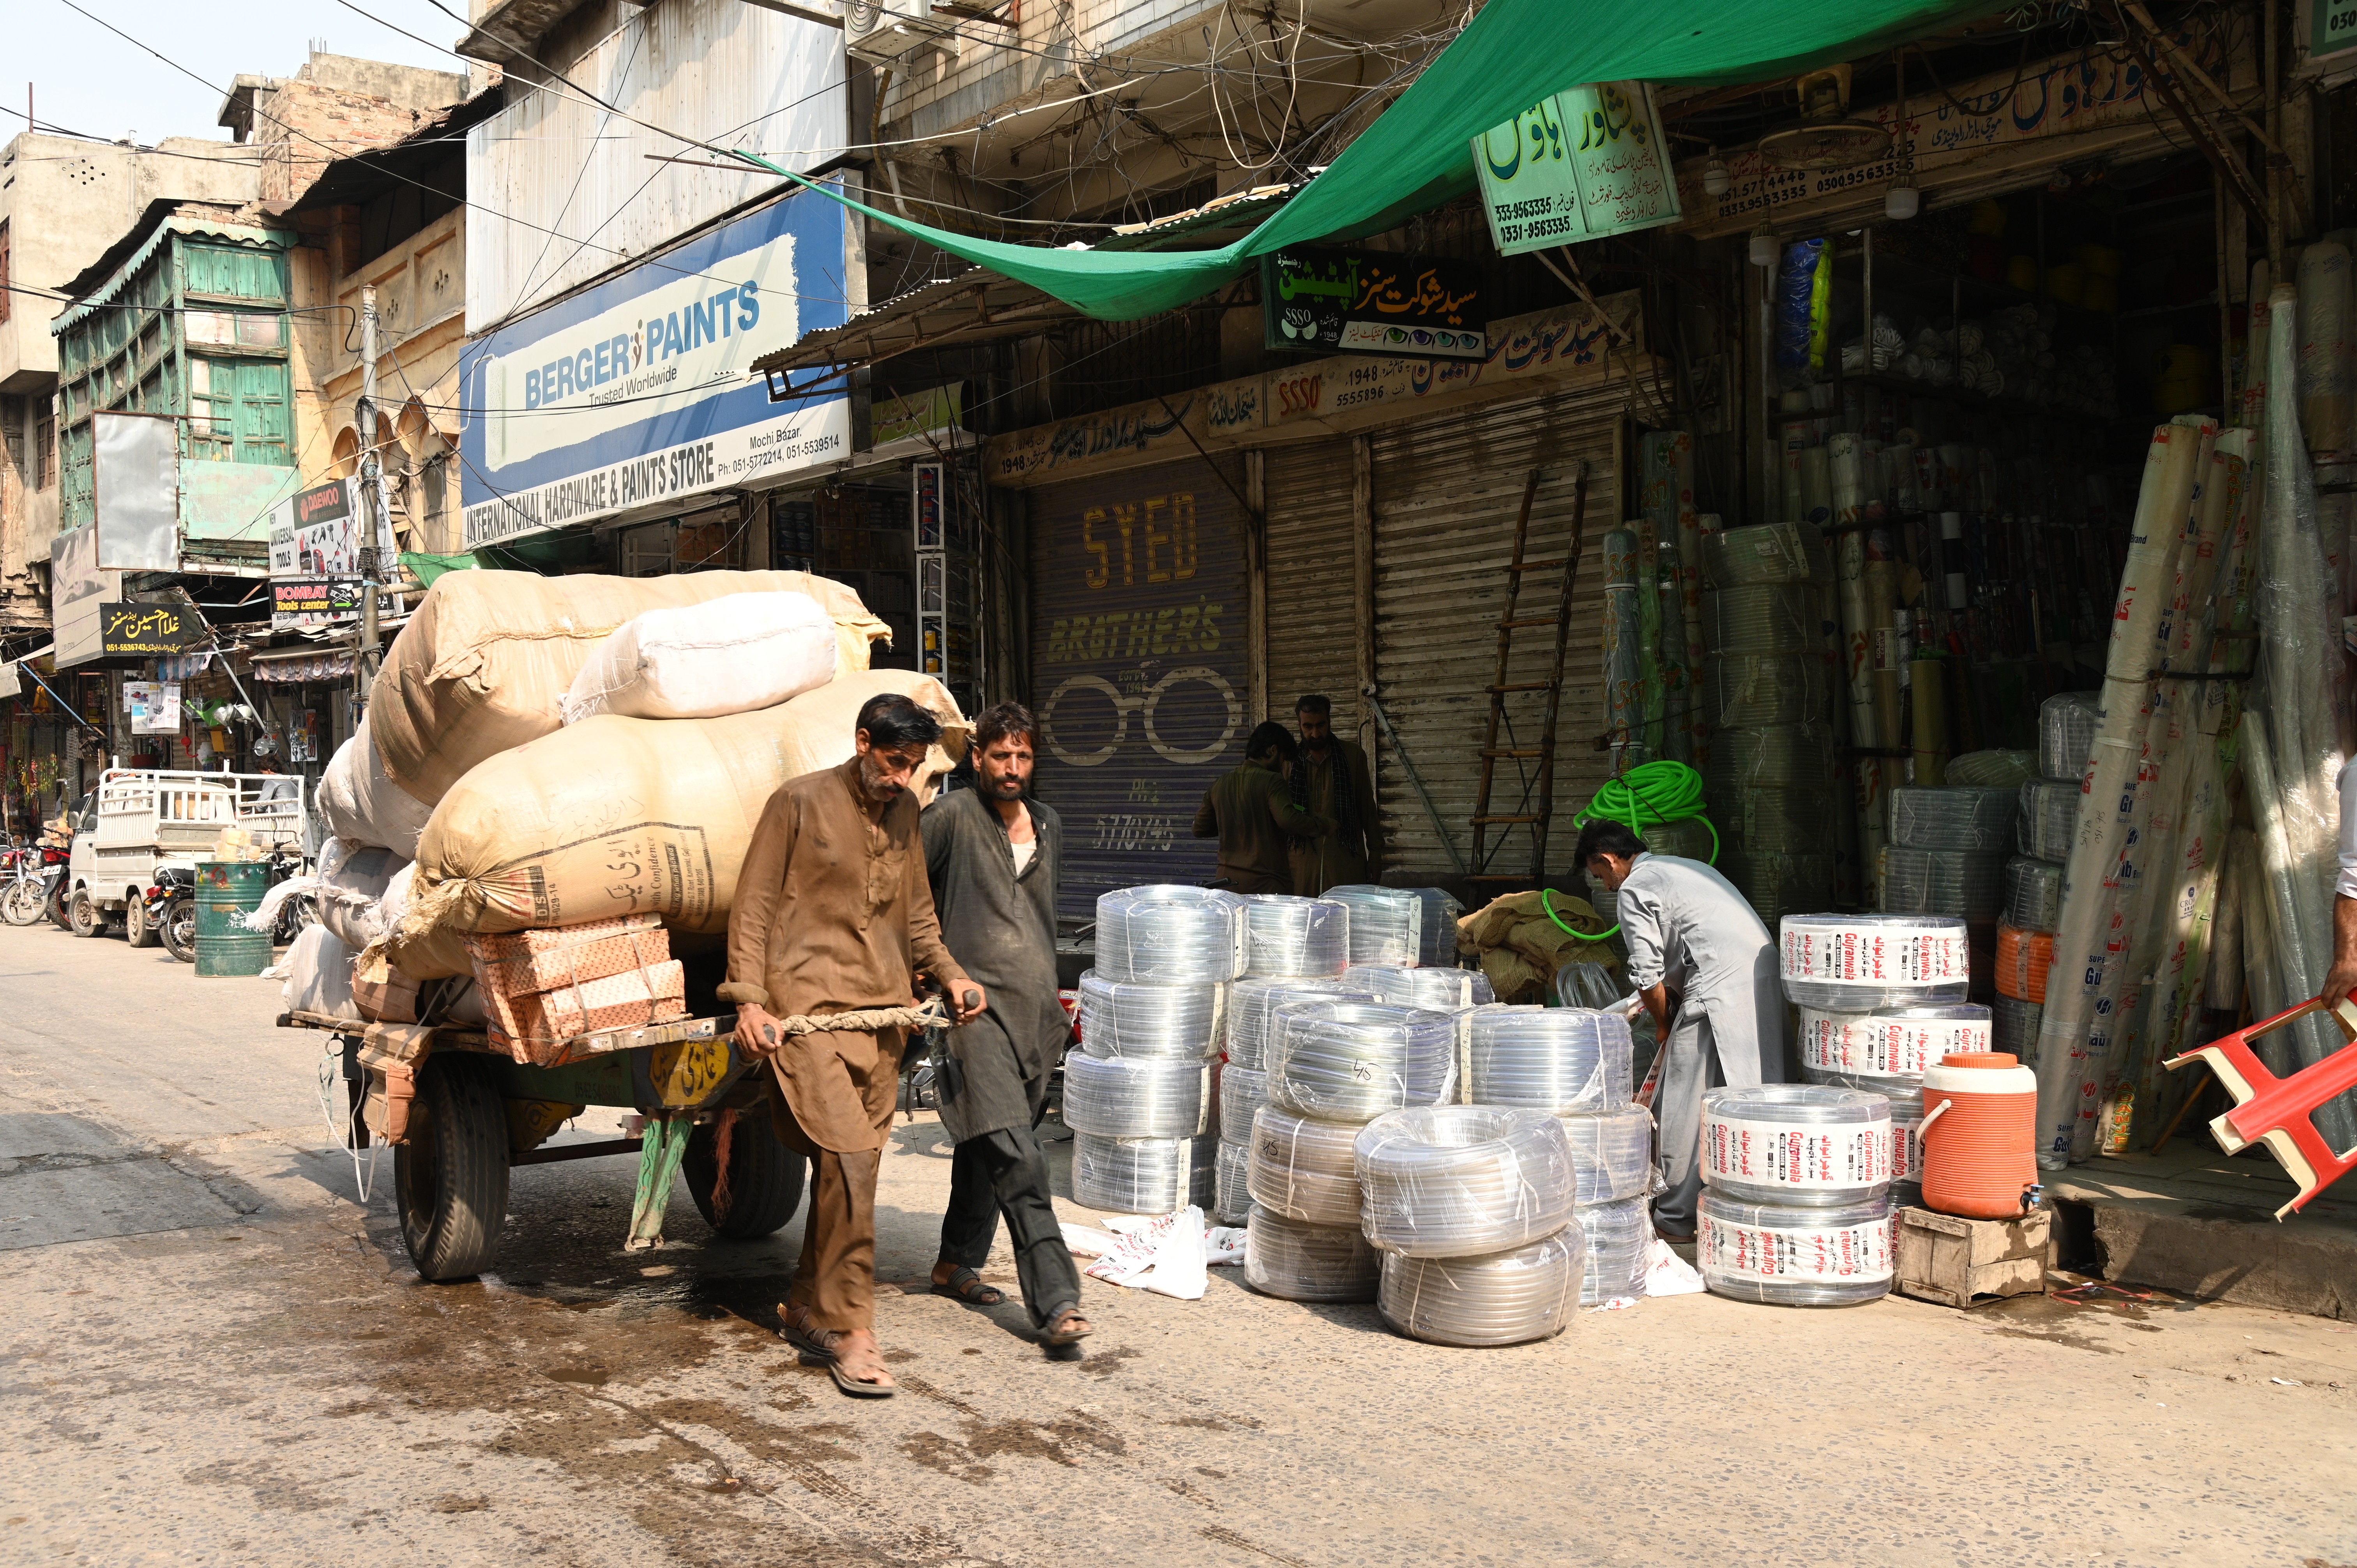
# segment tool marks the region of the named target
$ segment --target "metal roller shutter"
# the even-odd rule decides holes
[[[1266,661],[1269,716],[1291,726],[1294,703],[1304,694],[1320,692],[1331,698],[1336,733],[1356,738],[1361,708],[1356,687],[1353,557],[1353,479],[1351,439],[1344,437],[1267,449],[1264,456],[1267,585]]]
[[[1576,460],[1589,462],[1585,544],[1577,576],[1557,736],[1554,815],[1547,867],[1561,875],[1574,847],[1569,818],[1609,776],[1609,757],[1592,745],[1605,727],[1601,675],[1602,538],[1620,514],[1614,452],[1626,390],[1613,385],[1511,402],[1377,434],[1374,444],[1376,671],[1383,704],[1459,855],[1469,855],[1499,619],[1517,514],[1529,469],[1544,469],[1532,516],[1528,558],[1560,558],[1571,534]],[[1378,747],[1377,789],[1387,842],[1386,878],[1451,879],[1457,872],[1394,746],[1385,739]],[[1544,679],[1553,654],[1548,628],[1518,628],[1508,682]],[[1510,693],[1501,745],[1536,745],[1544,719],[1544,693]],[[1491,830],[1491,871],[1521,874],[1529,866],[1528,830]],[[1500,761],[1491,812],[1523,811],[1526,762]],[[1551,615],[1559,578],[1538,572],[1525,586],[1519,614]]]
[[[1095,897],[1109,889],[1149,882],[1201,882],[1214,875],[1217,842],[1191,837],[1192,817],[1212,780],[1242,761],[1248,722],[1249,660],[1243,544],[1240,462],[1223,478],[1200,460],[1147,467],[1029,491],[1032,551],[1032,704],[1044,731],[1034,789],[1063,818],[1062,915],[1092,918]]]

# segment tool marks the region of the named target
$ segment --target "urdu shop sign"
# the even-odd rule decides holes
[[[1269,348],[1407,357],[1482,359],[1487,349],[1483,327],[1486,304],[1479,263],[1416,257],[1380,252],[1297,247],[1262,258],[1265,345]]]
[[[1582,85],[1553,95],[1473,141],[1474,158],[1494,242],[1501,254],[1516,254],[1674,222],[1683,215],[1678,188],[1650,88],[1640,81]]]

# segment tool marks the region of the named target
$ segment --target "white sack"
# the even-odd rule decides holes
[[[315,924],[303,929],[280,966],[287,974],[281,992],[286,1010],[340,1019],[357,1018],[351,987],[353,952],[325,926]]]
[[[369,721],[365,715],[352,736],[331,757],[317,789],[317,802],[331,834],[363,844],[388,846],[405,859],[414,859],[418,838],[430,816],[432,809],[395,785],[386,775],[370,734]]]
[[[664,607],[643,612],[619,627],[593,652],[562,700],[563,721],[569,725],[604,712],[641,718],[712,718],[772,707],[834,679],[838,654],[835,621],[811,596],[792,590],[733,594],[698,605]]]
[[[319,920],[355,952],[383,938],[389,928],[381,903],[394,875],[411,863],[393,849],[332,838],[320,853],[318,886],[315,897]]]

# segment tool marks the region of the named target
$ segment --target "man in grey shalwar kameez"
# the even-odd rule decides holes
[[[1620,926],[1628,954],[1627,975],[1653,1017],[1663,1045],[1661,1080],[1653,1101],[1666,1190],[1652,1206],[1656,1230],[1675,1240],[1693,1237],[1701,1183],[1701,1100],[1706,1089],[1783,1081],[1785,1056],[1785,1015],[1776,942],[1742,895],[1717,870],[1699,861],[1650,854],[1627,825],[1593,820],[1583,827],[1577,855],[1591,880],[1617,891]]]
[[[1026,799],[1038,734],[1032,714],[1017,703],[1003,703],[980,715],[974,738],[977,787],[939,797],[920,819],[928,870],[944,943],[989,997],[985,1013],[948,1035],[949,1055],[939,1074],[942,1121],[955,1145],[940,1258],[931,1274],[936,1292],[975,1305],[996,1305],[1005,1295],[978,1278],[1003,1212],[1014,1247],[1018,1279],[1032,1321],[1050,1344],[1069,1344],[1091,1331],[1079,1311],[1079,1274],[1052,1209],[1049,1165],[1032,1132],[1071,1026],[1059,1001],[1054,935],[1061,827],[1053,810]]]

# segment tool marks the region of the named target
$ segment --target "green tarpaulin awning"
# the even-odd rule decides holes
[[[1993,8],[1990,0],[1652,0],[1637,5],[1586,0],[1493,0],[1410,89],[1296,199],[1251,233],[1221,249],[1189,252],[1115,252],[1026,246],[962,235],[879,211],[761,159],[761,164],[936,247],[1034,286],[1101,320],[1135,320],[1185,305],[1242,274],[1256,258],[1292,244],[1377,233],[1474,187],[1470,142],[1551,94],[1580,83],[1625,80],[1703,84],[1772,80],[1832,61],[1852,59]]]

